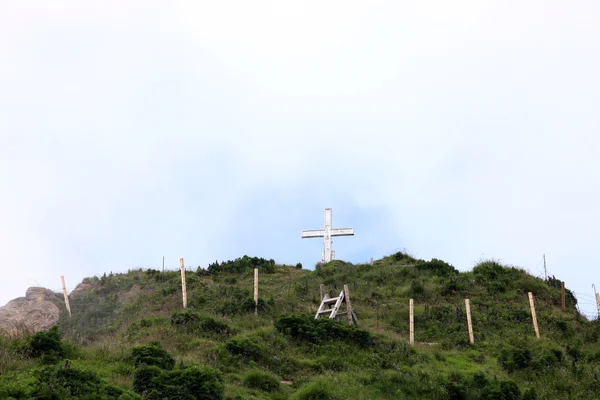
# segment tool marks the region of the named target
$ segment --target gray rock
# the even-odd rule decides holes
[[[54,292],[48,289],[40,287],[29,287],[26,292],[26,296],[11,300],[4,306],[0,308],[0,335],[13,337],[37,332],[47,330],[58,322],[59,316],[59,309],[55,303],[58,302],[58,297]]]
[[[69,295],[70,298],[82,295],[89,290],[92,286],[91,284],[86,282],[81,282],[83,283],[78,284]]]

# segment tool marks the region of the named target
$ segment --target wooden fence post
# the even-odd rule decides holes
[[[347,314],[348,323],[353,325],[353,321],[352,312],[353,312],[350,299],[349,289],[348,285],[344,285],[344,294],[346,302]]]
[[[561,286],[561,301],[563,311],[566,307],[565,294],[565,285],[564,281],[562,281]]]
[[[70,317],[72,317],[69,301],[68,295],[67,293],[65,281],[64,276],[61,276],[62,285],[64,298],[65,302],[66,308]]]
[[[470,305],[470,301],[469,299],[465,299],[466,313],[467,314],[468,330],[470,342],[472,344],[474,344],[474,337],[473,333],[471,316]]]
[[[414,303],[413,299],[410,299],[409,302],[409,342],[411,346],[414,345]]]
[[[258,268],[254,268],[254,293],[255,311],[255,315],[257,315],[258,311]]]
[[[187,299],[186,284],[185,273],[184,262],[184,258],[180,258],[181,276],[182,284],[183,304],[183,308],[186,309],[187,307]]]
[[[536,313],[535,311],[534,300],[532,292],[529,292],[528,294],[533,323],[536,335],[536,336],[539,340],[540,336],[537,321]]]

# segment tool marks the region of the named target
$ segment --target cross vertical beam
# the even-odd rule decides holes
[[[332,211],[329,207],[325,209],[324,246],[324,251],[322,259],[325,263],[329,262],[333,259],[332,248],[332,239],[331,235],[332,219]]]

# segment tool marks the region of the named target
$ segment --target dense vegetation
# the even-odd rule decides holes
[[[72,319],[64,312],[57,327],[30,337],[0,340],[0,399],[15,399],[329,399],[597,399],[600,392],[600,321],[589,321],[577,313],[575,296],[567,290],[567,310],[561,310],[560,281],[539,279],[518,268],[504,266],[492,260],[482,262],[466,273],[441,260],[417,260],[400,252],[372,263],[355,265],[336,260],[313,271],[277,264],[272,260],[246,256],[187,272],[188,310],[182,310],[180,271],[138,270],[85,279],[89,287],[71,297]],[[320,284],[324,284],[333,298],[348,284],[360,328],[325,319],[315,320]],[[527,293],[534,292],[541,339],[535,339]],[[409,298],[415,301],[415,346],[408,345]],[[469,344],[464,301],[470,299],[476,344]],[[260,270],[260,299],[257,317],[252,296],[254,267]]]

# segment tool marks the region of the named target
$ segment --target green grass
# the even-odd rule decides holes
[[[275,265],[266,260],[247,258],[231,263],[213,265],[211,271],[187,271],[188,310],[183,314],[179,271],[152,271],[134,270],[127,273],[85,279],[92,287],[71,299],[72,319],[62,312],[59,326],[64,342],[70,345],[71,368],[94,372],[102,382],[131,392],[136,370],[130,349],[156,341],[176,359],[176,371],[199,365],[212,368],[223,382],[225,399],[511,399],[595,399],[600,389],[600,323],[584,319],[576,310],[576,298],[567,290],[567,310],[560,309],[560,289],[554,281],[543,281],[518,268],[503,266],[493,260],[480,263],[471,271],[461,273],[441,260],[424,261],[399,253],[368,264],[354,265],[336,260],[313,271]],[[35,374],[44,366],[41,360],[28,357],[18,350],[20,341],[4,339],[0,342],[0,398],[29,398],[36,386]],[[336,297],[347,283],[361,329],[313,324],[313,316],[319,304],[319,284],[325,284],[328,294]],[[253,315],[253,263],[260,263],[260,315]],[[301,325],[305,333],[297,336],[279,328],[283,321],[301,323],[286,316],[309,315]],[[529,290],[535,294],[541,340],[535,339],[527,296]],[[409,298],[415,301],[415,347],[408,346]],[[464,300],[470,298],[476,344],[469,345]]]

